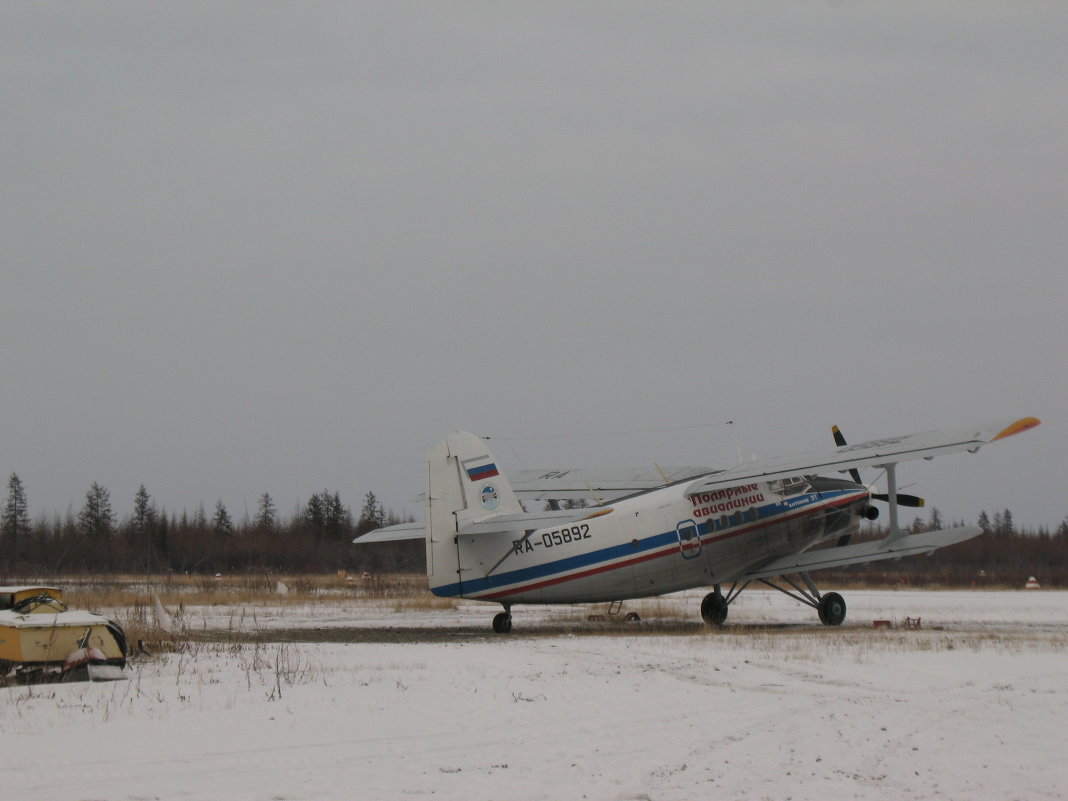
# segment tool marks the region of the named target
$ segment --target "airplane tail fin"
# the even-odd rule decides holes
[[[497,516],[521,514],[524,510],[483,439],[467,432],[452,432],[427,455],[426,527],[427,571],[432,591],[448,588],[447,592],[437,594],[459,595],[464,577],[460,574],[457,534],[458,530],[475,522],[490,520]]]

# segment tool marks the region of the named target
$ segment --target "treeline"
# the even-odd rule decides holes
[[[112,509],[109,490],[93,483],[80,509],[30,521],[26,493],[17,474],[11,475],[0,525],[0,580],[84,573],[185,573],[202,574],[265,572],[282,574],[350,572],[422,572],[425,568],[424,543],[419,540],[353,546],[354,537],[385,525],[403,522],[368,492],[358,514],[354,514],[335,490],[316,493],[290,517],[281,516],[268,492],[260,496],[255,514],[235,522],[221,500],[209,514],[203,507],[191,514],[158,507],[143,485],[135,494],[133,514],[120,520]],[[863,564],[818,574],[820,585],[830,586],[837,582],[860,582],[885,586],[1020,587],[1033,575],[1045,587],[1068,587],[1068,517],[1053,531],[1018,529],[1008,509],[992,513],[981,512],[976,521],[984,535],[925,556]],[[925,518],[916,518],[910,527],[913,533],[967,525],[965,520],[945,524],[937,507]],[[885,536],[886,529],[867,523],[852,542]]]
[[[1022,529],[1015,526],[1012,513],[1007,509],[990,515],[984,510],[973,524],[960,519],[945,526],[936,507],[927,519],[917,518],[909,528],[914,533],[975,524],[985,532],[976,538],[936,551],[931,555],[853,565],[839,570],[820,572],[819,579],[820,586],[830,586],[836,582],[859,582],[879,586],[924,586],[1010,588],[1022,588],[1029,578],[1036,577],[1042,587],[1068,587],[1068,517],[1054,531],[1042,527],[1036,530]],[[853,543],[885,536],[886,528],[866,524]]]
[[[423,543],[416,541],[361,548],[351,545],[354,537],[382,526],[403,522],[368,491],[359,514],[354,514],[335,490],[316,493],[290,517],[280,515],[269,492],[260,496],[255,515],[236,522],[221,500],[210,513],[201,507],[191,514],[158,507],[144,486],[137,489],[132,515],[120,519],[113,510],[109,490],[93,482],[80,509],[69,507],[65,513],[32,521],[28,513],[27,493],[16,473],[11,475],[0,525],[0,577],[67,575],[85,573],[186,573],[199,574],[265,572],[290,574],[333,572],[337,570],[418,572],[424,569]]]

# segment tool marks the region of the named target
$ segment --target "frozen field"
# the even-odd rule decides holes
[[[134,660],[125,682],[0,688],[2,798],[70,801],[166,799],[242,799],[272,801],[303,799],[821,799],[1051,799],[1068,797],[1068,592],[845,592],[850,617],[841,629],[822,628],[811,611],[774,592],[749,592],[732,608],[728,627],[713,633],[696,624],[699,592],[627,605],[644,619],[629,625],[589,622],[589,608],[516,608],[514,636],[487,634],[494,607],[476,604],[408,610],[388,604],[331,603],[303,608],[187,609],[185,622],[193,633],[233,632],[178,652]],[[872,619],[902,620],[922,616],[923,630],[871,630]],[[422,632],[442,630],[451,635],[421,642]],[[260,633],[264,643],[240,643],[246,632]]]

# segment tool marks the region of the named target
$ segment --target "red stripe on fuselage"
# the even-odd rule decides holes
[[[577,573],[545,579],[520,587],[502,591],[498,591],[484,595],[473,595],[468,597],[479,600],[494,600],[556,585],[675,554],[678,549],[676,543],[667,548],[623,561],[588,569]],[[840,499],[822,506],[809,507],[794,514],[786,514],[780,517],[758,523],[716,536],[701,538],[702,546],[751,532],[774,525],[778,525],[817,511],[822,511],[847,506],[859,500],[859,496],[846,499]]]

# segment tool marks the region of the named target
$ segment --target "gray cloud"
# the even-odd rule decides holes
[[[1066,159],[1066,13],[1057,6],[980,4],[711,7],[699,3],[571,5],[263,4],[144,6],[140,4],[18,5],[0,32],[0,96],[5,112],[0,225],[4,247],[0,315],[7,404],[0,425],[5,470],[22,475],[35,511],[78,506],[91,480],[110,486],[120,510],[141,482],[170,509],[224,500],[235,513],[269,490],[284,510],[327,486],[355,505],[368,488],[399,509],[420,489],[422,454],[450,428],[500,435],[641,430],[735,419],[743,451],[766,456],[823,446],[833,421],[857,438],[1025,414],[1042,416],[1044,428],[971,457],[916,467],[924,493],[951,518],[1009,506],[1021,523],[1055,525],[1066,515],[1058,480],[1065,450]],[[567,465],[731,462],[736,452],[729,430],[500,442],[502,462]]]

